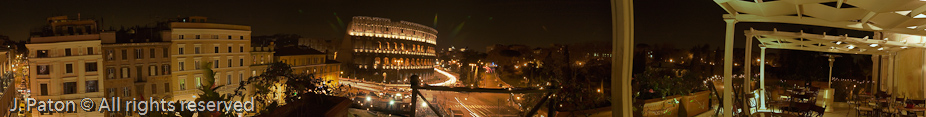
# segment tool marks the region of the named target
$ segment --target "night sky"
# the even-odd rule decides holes
[[[611,27],[610,0],[498,0],[420,1],[362,0],[327,1],[311,1],[307,0],[291,1],[268,0],[264,1],[169,0],[147,1],[106,0],[100,1],[50,0],[13,0],[0,2],[0,35],[10,36],[11,40],[26,40],[30,29],[43,26],[47,17],[63,15],[76,18],[79,13],[83,19],[89,18],[101,20],[105,28],[113,27],[118,30],[121,26],[129,27],[137,25],[153,25],[156,20],[161,19],[191,16],[205,16],[209,18],[209,22],[248,25],[252,27],[252,35],[268,35],[280,33],[298,34],[310,38],[337,39],[343,38],[346,25],[352,16],[369,16],[389,18],[394,21],[405,20],[433,27],[438,30],[438,46],[442,48],[453,46],[464,47],[484,51],[485,47],[492,44],[524,44],[532,46],[547,46],[554,43],[577,43],[595,41],[611,41]]]

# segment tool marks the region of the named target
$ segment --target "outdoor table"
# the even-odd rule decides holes
[[[909,116],[910,112],[914,112],[915,115],[915,112],[921,112],[919,111],[926,112],[926,107],[916,107],[908,108],[904,106],[896,106],[895,108],[906,112]]]

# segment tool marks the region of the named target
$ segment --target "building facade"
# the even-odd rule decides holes
[[[294,73],[301,74],[314,74],[314,77],[319,78],[326,81],[332,81],[331,85],[338,84],[340,71],[340,62],[332,60],[327,60],[326,54],[322,52],[304,46],[302,47],[297,47],[281,48],[276,51],[273,58],[277,61],[285,63],[291,66]]]
[[[143,100],[149,98],[170,100],[172,96],[170,90],[171,69],[170,65],[171,61],[169,48],[171,43],[164,41],[159,32],[163,29],[155,28],[129,28],[131,29],[109,32],[103,32],[102,44],[103,56],[104,61],[103,66],[105,80],[104,81],[106,85],[103,86],[105,97],[119,97],[126,99],[138,98]],[[126,116],[121,113],[110,113],[106,112],[107,116],[111,114],[115,116]]]
[[[275,60],[274,57],[274,44],[271,42],[267,44],[253,44],[252,42],[250,54],[251,59],[250,62],[251,62],[250,67],[251,77],[260,75],[261,73],[265,72],[269,64],[273,62]]]
[[[297,45],[301,46],[305,46],[322,52],[326,53],[327,57],[327,59],[332,60],[336,60],[337,55],[338,51],[338,46],[340,45],[340,41],[338,40],[329,40],[314,38],[300,38]]]
[[[219,85],[227,85],[217,91],[223,94],[231,94],[234,89],[238,87],[239,82],[251,75],[250,62],[244,61],[250,61],[250,38],[251,31],[250,26],[210,23],[206,23],[207,19],[204,17],[190,17],[180,19],[176,21],[168,22],[162,24],[170,27],[169,31],[163,33],[171,42],[171,52],[172,80],[170,84],[172,92],[174,96],[174,100],[193,100],[201,91],[197,90],[203,80],[203,76],[202,67],[211,67],[215,73],[215,83]],[[214,63],[210,66],[202,66],[208,62]]]
[[[412,75],[418,75],[426,78],[431,76],[434,72],[433,67],[435,59],[435,52],[437,31],[433,28],[415,23],[403,21],[391,21],[390,19],[374,17],[360,16],[354,16],[347,29],[347,34],[342,42],[336,58],[339,61],[344,63],[342,68],[345,72],[343,77],[346,77],[378,82],[393,83],[408,83],[408,77]]]
[[[38,100],[48,100],[71,101],[78,102],[84,98],[102,98],[104,95],[101,90],[105,83],[102,76],[103,72],[101,68],[103,62],[101,49],[101,35],[94,20],[88,20],[70,19],[66,16],[60,16],[47,19],[48,24],[44,27],[33,32],[30,40],[31,43],[25,46],[30,49],[29,56],[29,72],[32,97]],[[79,111],[75,113],[41,113],[33,109],[32,116],[104,116],[103,113]]]

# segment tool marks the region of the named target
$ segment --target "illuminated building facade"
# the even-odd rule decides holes
[[[172,80],[170,84],[174,100],[194,100],[196,95],[200,93],[198,89],[200,83],[204,81],[202,67],[211,67],[215,73],[215,84],[227,85],[217,90],[221,94],[228,94],[238,87],[239,82],[251,75],[250,62],[250,53],[251,49],[245,49],[250,47],[251,27],[249,26],[211,23],[206,23],[207,19],[204,17],[189,17],[159,24],[170,27],[169,31],[163,33],[171,42],[171,52]],[[203,63],[212,62],[212,66],[202,66]]]
[[[101,89],[104,84],[102,74],[103,74],[102,65],[103,59],[100,51],[101,45],[101,35],[97,27],[96,21],[92,20],[69,19],[67,16],[48,17],[46,26],[33,32],[30,43],[25,45],[29,50],[29,71],[31,90],[31,97],[37,100],[46,100],[71,101],[78,102],[84,98],[94,98],[98,99],[104,96]],[[32,116],[104,116],[103,113],[79,111],[75,113],[40,113],[33,108]]]
[[[408,83],[407,78],[412,75],[418,75],[426,78],[432,75],[434,71],[433,67],[435,59],[435,50],[437,34],[436,30],[430,27],[415,23],[404,21],[391,21],[390,19],[374,17],[360,16],[354,16],[347,29],[347,34],[343,40],[336,60],[344,63],[342,69],[344,73],[341,77],[346,77],[371,81],[391,83]]]
[[[130,28],[130,29],[111,32],[103,32],[102,44],[103,58],[103,68],[105,80],[103,90],[105,97],[120,97],[123,99],[130,99],[134,98],[145,99],[149,98],[160,99],[171,99],[170,84],[170,65],[171,61],[169,52],[170,42],[165,42],[160,34],[161,28]],[[115,116],[126,116],[121,113],[114,113],[104,112],[108,116],[111,114]]]
[[[299,74],[314,74],[314,77],[322,79],[326,81],[332,81],[332,84],[338,84],[340,71],[340,62],[335,61],[326,59],[326,54],[322,52],[304,46],[302,47],[294,47],[280,48],[274,53],[273,53],[275,61],[286,63],[292,67],[292,72]]]

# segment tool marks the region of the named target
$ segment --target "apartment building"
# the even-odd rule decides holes
[[[170,55],[172,70],[171,75],[172,79],[170,85],[174,100],[193,100],[201,91],[197,90],[203,80],[203,76],[202,67],[211,67],[215,74],[215,83],[221,85],[228,85],[218,91],[224,94],[231,94],[234,89],[238,87],[238,82],[251,76],[250,61],[250,53],[251,49],[245,49],[250,47],[251,26],[211,23],[207,23],[208,19],[205,17],[188,17],[172,21],[159,24],[170,28],[162,34],[171,42],[170,49]],[[202,66],[208,62],[214,63],[210,66]]]
[[[30,43],[25,45],[29,50],[29,72],[32,97],[38,100],[54,100],[79,102],[82,98],[102,98],[104,95],[101,89],[106,83],[101,81],[105,80],[101,75],[103,74],[102,65],[103,59],[100,51],[101,45],[101,35],[97,27],[96,21],[92,20],[71,19],[66,16],[59,16],[55,17],[51,17],[46,20],[48,24],[37,30],[33,30],[31,36]],[[41,113],[33,109],[32,116],[104,116],[103,113],[79,111],[74,113]]]

